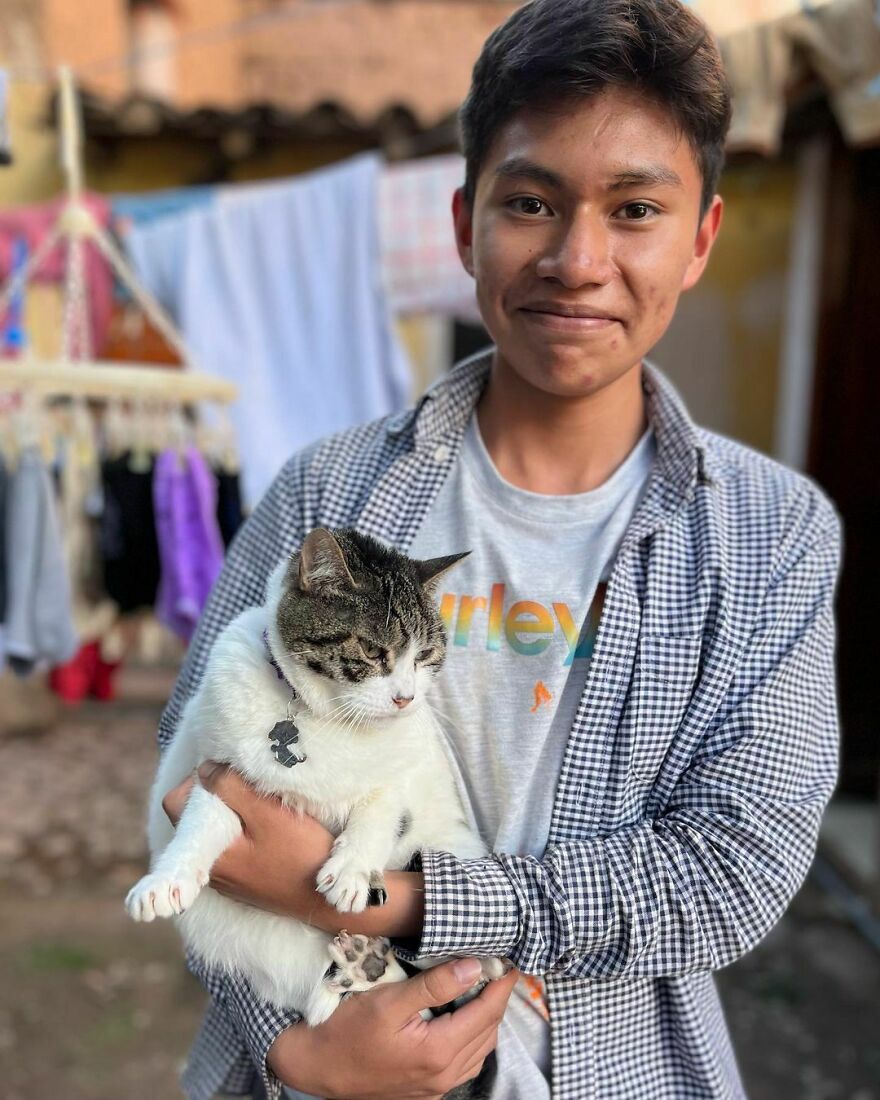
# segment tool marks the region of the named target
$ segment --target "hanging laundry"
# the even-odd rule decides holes
[[[159,582],[160,568],[153,503],[153,462],[149,460],[142,464],[133,462],[131,453],[126,452],[117,457],[105,459],[101,467],[104,502],[100,532],[100,551],[103,564],[103,581],[106,592],[124,613],[154,606]]]
[[[229,472],[215,468],[214,472],[217,483],[217,519],[224,545],[228,547],[244,519],[241,496],[239,473]]]
[[[187,187],[171,188],[141,193],[116,193],[111,198],[111,222],[115,231],[123,237],[132,227],[148,225],[166,217],[209,205],[213,202],[217,192],[217,185],[195,185]]]
[[[49,673],[48,684],[52,692],[68,703],[78,703],[88,696],[98,701],[109,702],[115,698],[115,687],[114,678],[122,662],[107,660],[102,651],[101,641],[91,641],[82,646],[70,661],[52,668]]]
[[[88,695],[105,701],[113,698],[113,676],[119,663],[119,640],[114,629],[119,616],[119,607],[104,593],[99,544],[100,522],[103,505],[100,463],[91,416],[82,401],[74,401],[63,436],[64,445],[58,470],[60,524],[66,564],[70,581],[73,622],[83,645],[70,661],[50,670],[49,687],[66,702],[78,702]]]
[[[26,345],[26,335],[24,327],[24,284],[11,297],[5,318],[0,318],[1,327],[0,334],[0,355],[16,358],[21,355]],[[24,238],[18,236],[13,243],[12,258],[12,275],[18,274],[22,272],[27,262],[28,254],[27,243]]]
[[[831,105],[847,143],[857,146],[875,145],[880,139],[880,10],[874,0],[836,0],[813,8],[805,4],[804,11],[793,19],[790,25],[790,33],[793,43],[808,56],[810,65],[828,88]]]
[[[0,451],[0,670],[5,663],[5,626],[7,599],[6,535],[7,489],[8,483],[5,459]]]
[[[14,470],[8,473],[4,527],[5,553],[5,575],[4,652],[10,667],[21,676],[30,673],[37,662],[59,663],[68,660],[77,649],[78,641],[71,614],[71,595],[58,524],[54,494],[49,475],[37,449],[31,446],[23,451]]]
[[[726,38],[720,43],[733,95],[733,114],[728,140],[728,149],[739,152],[753,152],[768,156],[776,155],[780,150],[787,107],[786,86],[791,76],[792,48],[788,27],[785,20],[748,27]]]
[[[224,547],[216,517],[217,491],[215,478],[200,452],[192,445],[179,450],[171,449],[160,454],[156,461],[153,487],[157,537],[160,551],[161,573],[156,603],[157,619],[187,641],[191,636],[212,587],[223,565]]]
[[[5,279],[13,268],[16,238],[24,238],[31,256],[54,226],[60,212],[67,200],[62,198],[41,205],[0,209],[0,279]],[[87,241],[84,246],[86,279],[88,288],[90,351],[97,355],[104,344],[112,311],[113,278],[110,266],[92,243]],[[62,283],[65,274],[66,246],[60,244],[51,250],[34,274],[35,281]],[[106,227],[109,221],[110,207],[108,199],[92,193],[84,196],[82,200],[100,224]],[[77,355],[80,349],[74,346],[70,354]]]
[[[231,413],[241,451],[245,505],[254,505],[291,453],[322,436],[402,408],[409,399],[410,373],[404,354],[397,342],[380,276],[377,186],[381,161],[377,154],[364,154],[332,167],[284,182],[219,190],[212,206],[132,229],[126,241],[139,276],[177,320],[196,360],[207,369],[240,385],[244,396]]]
[[[392,311],[397,314],[431,313],[454,317],[468,321],[480,321],[473,280],[463,268],[456,248],[451,209],[452,194],[464,183],[465,161],[459,154],[451,154],[389,165],[383,172],[379,187],[379,204],[382,276]]]

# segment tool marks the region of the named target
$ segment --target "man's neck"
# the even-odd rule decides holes
[[[587,492],[603,484],[625,460],[648,427],[639,364],[598,392],[582,398],[560,397],[535,389],[509,368],[494,361],[490,379],[477,408],[479,431],[495,466],[503,478],[515,486],[538,494],[559,495]]]

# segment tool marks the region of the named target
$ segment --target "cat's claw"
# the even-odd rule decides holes
[[[201,870],[193,872],[184,872],[171,875],[156,873],[146,875],[130,890],[125,903],[129,915],[136,921],[150,922],[157,917],[167,918],[183,912],[188,909],[208,881],[208,872]]]
[[[384,876],[381,871],[374,871],[370,873],[369,882],[369,889],[368,906],[382,906],[386,904],[387,900],[387,888]]]

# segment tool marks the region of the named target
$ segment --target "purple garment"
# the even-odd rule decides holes
[[[212,587],[223,565],[224,548],[216,517],[217,491],[215,478],[199,451],[193,447],[186,447],[182,454],[175,450],[164,451],[156,460],[153,483],[153,493],[156,529],[160,552],[161,574],[156,601],[156,614],[159,621],[188,641],[191,636]]]

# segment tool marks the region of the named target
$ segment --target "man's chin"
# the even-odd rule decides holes
[[[633,364],[617,361],[607,361],[603,358],[585,356],[582,350],[568,349],[557,349],[555,355],[536,357],[525,364],[519,356],[512,362],[507,359],[505,373],[513,372],[521,382],[529,388],[552,397],[573,399],[587,397],[601,390],[627,373]]]

